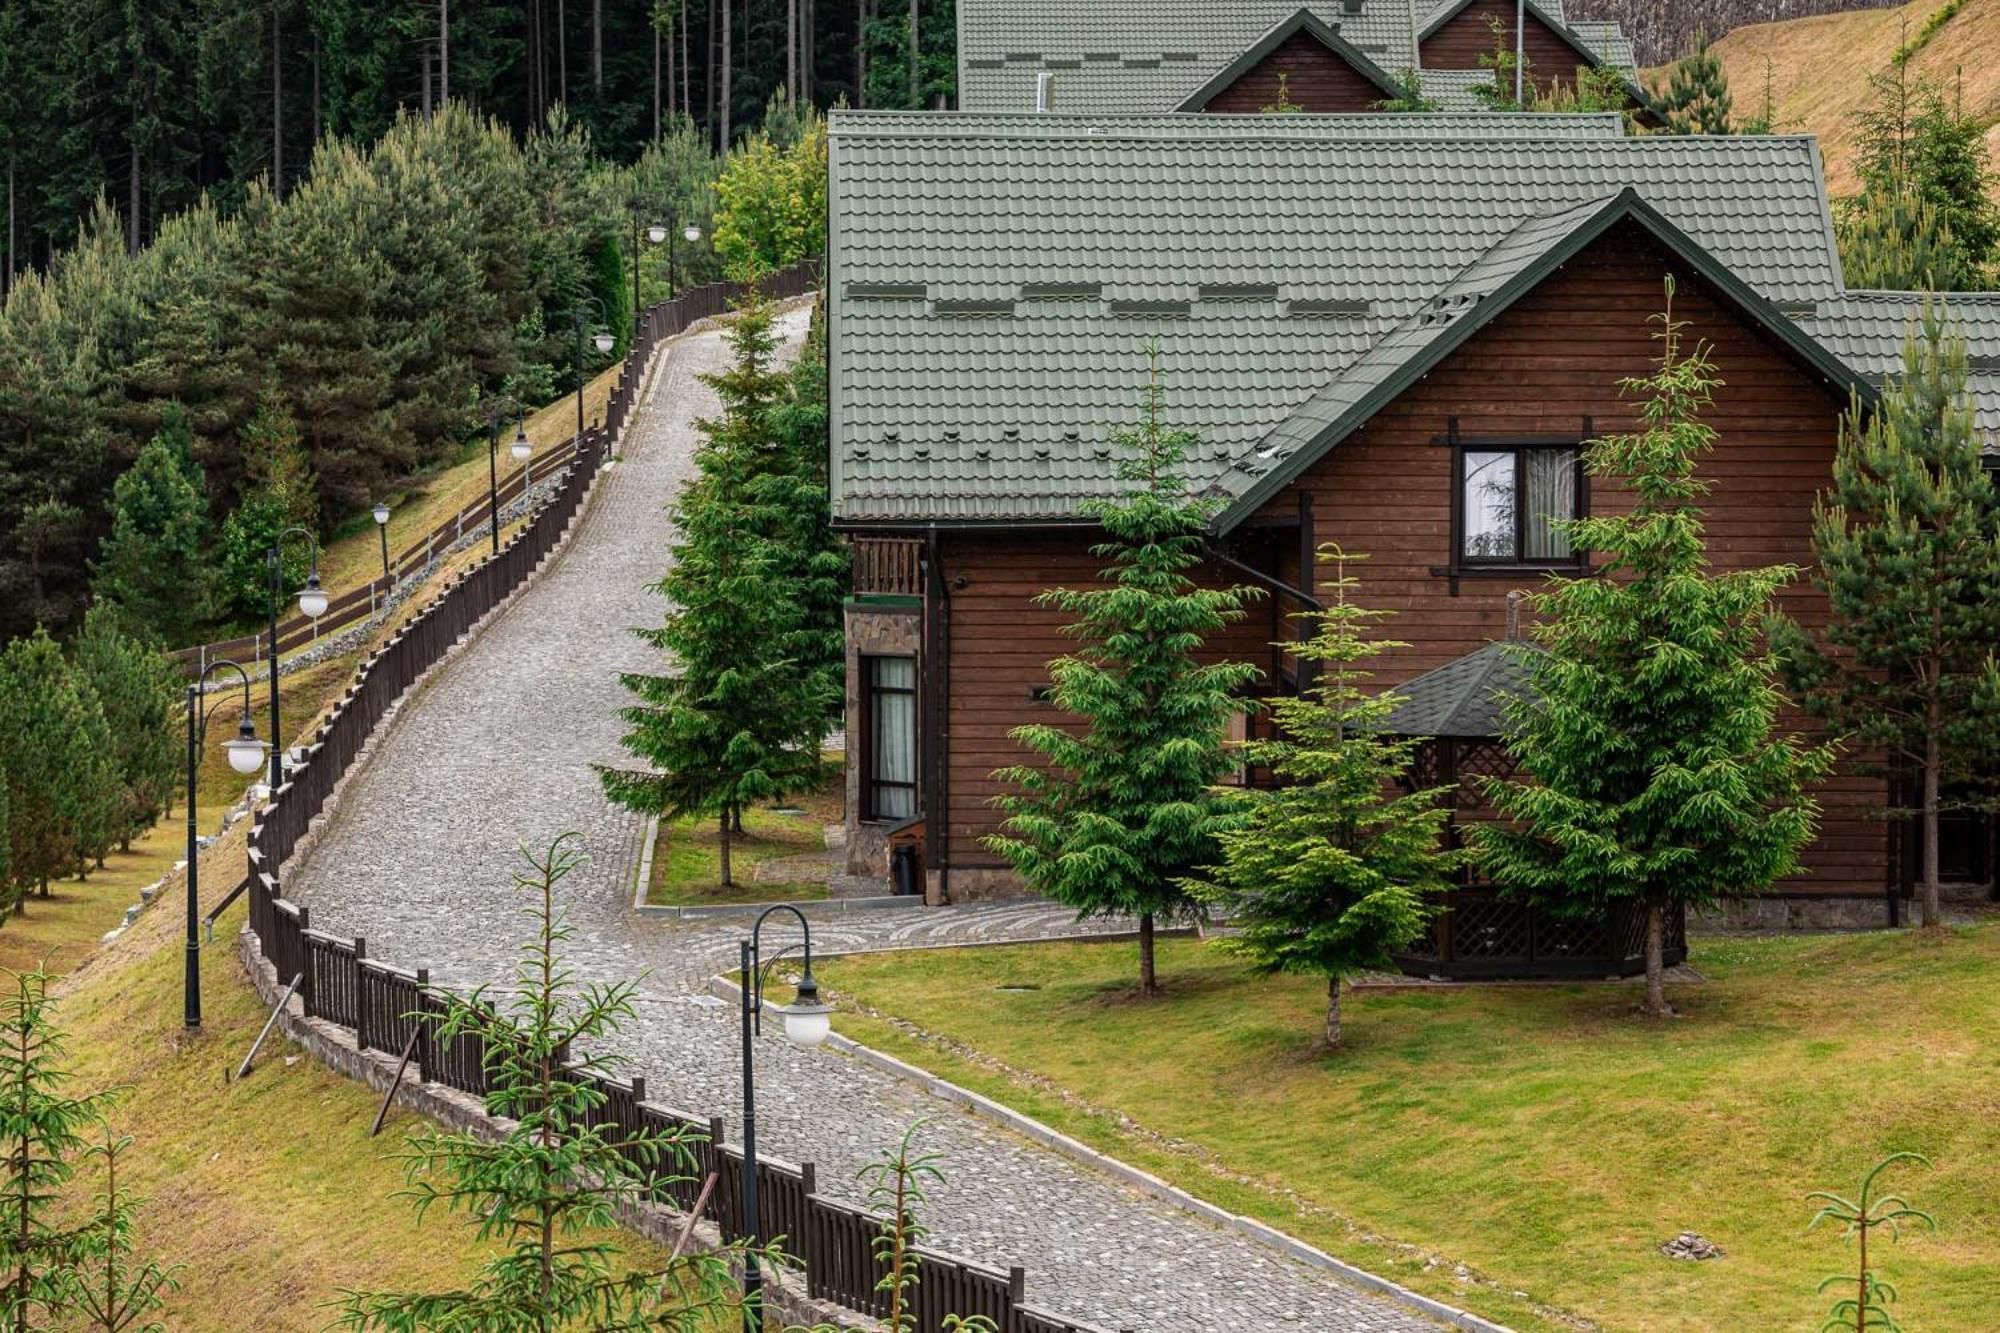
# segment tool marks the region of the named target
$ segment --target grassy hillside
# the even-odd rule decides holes
[[[1946,7],[1950,0],[1916,0],[1898,8],[1858,11],[1739,27],[1717,43],[1739,115],[1753,112],[1761,103],[1767,60],[1780,128],[1817,134],[1822,142],[1831,191],[1837,197],[1854,191],[1852,115],[1869,100],[1868,75],[1890,68],[1892,56],[1904,42],[1919,37],[1929,20]],[[2000,0],[1963,0],[1956,11],[1940,25],[1908,62],[1911,74],[1934,77],[1962,90],[1964,105],[1987,126],[1988,146],[2000,162]]]

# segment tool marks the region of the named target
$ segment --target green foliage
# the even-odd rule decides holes
[[[1623,74],[1613,67],[1580,65],[1576,68],[1574,86],[1551,82],[1535,89],[1528,109],[1537,112],[1580,113],[1617,111],[1626,113],[1629,124],[1633,114],[1632,100]]]
[[[729,159],[716,183],[715,251],[730,276],[744,281],[823,253],[826,242],[827,140],[824,120],[811,114],[794,145],[783,149],[762,130],[752,134]]]
[[[317,532],[319,513],[315,479],[284,395],[268,387],[260,399],[257,412],[243,431],[248,471],[241,501],[224,522],[217,541],[214,562],[218,569],[219,593],[234,616],[255,621],[266,613],[271,595],[268,553],[282,531],[295,526]],[[302,587],[310,569],[311,551],[304,543],[287,543],[282,552],[282,580],[287,591]]]
[[[1277,94],[1277,102],[1259,108],[1263,114],[1299,114],[1305,109],[1291,100],[1289,89],[1289,77],[1287,72],[1280,70]]]
[[[1369,672],[1359,665],[1397,643],[1368,637],[1369,624],[1386,614],[1350,600],[1360,583],[1346,568],[1355,557],[1327,545],[1319,559],[1335,565],[1335,577],[1318,583],[1334,593],[1330,606],[1302,615],[1315,631],[1310,639],[1286,647],[1313,682],[1303,693],[1271,701],[1275,738],[1249,743],[1242,756],[1248,765],[1269,769],[1275,785],[1242,793],[1242,810],[1218,837],[1220,861],[1187,886],[1198,899],[1219,909],[1237,931],[1220,943],[1266,975],[1293,972],[1323,976],[1328,984],[1327,1045],[1339,1046],[1339,984],[1361,970],[1394,968],[1390,955],[1421,937],[1432,913],[1426,895],[1446,891],[1461,857],[1443,847],[1449,811],[1445,789],[1412,789],[1407,781],[1418,739],[1391,736],[1382,727],[1401,699],[1392,692],[1365,693]]]
[[[27,888],[36,885],[45,896],[51,880],[71,875],[101,833],[103,783],[111,781],[106,754],[92,747],[105,744],[103,715],[95,695],[65,659],[56,642],[39,628],[33,635],[12,641],[0,655],[0,771],[8,786],[12,880],[0,897],[0,909],[21,910]]]
[[[1868,1247],[1870,1233],[1886,1228],[1892,1239],[1899,1239],[1903,1222],[1919,1222],[1935,1234],[1937,1227],[1933,1215],[1912,1206],[1899,1194],[1874,1194],[1877,1177],[1890,1167],[1908,1161],[1931,1167],[1930,1160],[1917,1152],[1896,1152],[1881,1161],[1864,1177],[1859,1194],[1852,1200],[1829,1191],[1813,1191],[1806,1200],[1822,1204],[1808,1224],[1808,1230],[1824,1221],[1842,1224],[1845,1234],[1858,1242],[1858,1272],[1829,1276],[1818,1285],[1820,1293],[1852,1286],[1855,1295],[1837,1298],[1819,1332],[1832,1333],[1851,1328],[1857,1333],[1901,1333],[1902,1328],[1887,1308],[1898,1297],[1895,1287],[1879,1278],[1869,1264]]]
[[[89,1145],[85,1135],[109,1108],[110,1093],[68,1096],[63,1034],[55,1023],[47,973],[8,973],[12,991],[0,990],[0,1284],[0,1318],[9,1329],[25,1332],[63,1314],[64,1270],[74,1265],[77,1247],[86,1241],[91,1227],[69,1225],[62,1203],[75,1172],[75,1157]]]
[[[663,1272],[628,1268],[615,1242],[588,1240],[583,1233],[613,1226],[619,1209],[648,1199],[654,1186],[685,1177],[695,1166],[691,1147],[677,1132],[629,1131],[596,1118],[606,1099],[598,1081],[617,1072],[610,1060],[583,1053],[604,1043],[635,1018],[633,983],[582,982],[561,955],[572,931],[554,904],[558,885],[584,861],[578,833],[565,833],[538,852],[525,849],[515,880],[532,933],[523,945],[512,983],[496,991],[483,986],[466,996],[444,994],[444,1014],[428,1017],[436,1040],[474,1039],[484,1044],[490,1111],[510,1123],[500,1138],[428,1128],[405,1139],[406,1191],[420,1220],[435,1206],[463,1215],[481,1243],[492,1242],[494,1254],[462,1289],[432,1293],[342,1292],[337,1326],[394,1333],[552,1333],[556,1330],[654,1329],[669,1333],[705,1333],[724,1309],[733,1283],[729,1252],[676,1257]]]
[[[179,776],[179,710],[181,702],[181,676],[172,660],[149,643],[124,634],[106,608],[92,608],[74,647],[76,669],[91,688],[103,715],[118,798],[111,840],[123,845],[151,826],[171,805]]]
[[[1562,915],[1595,915],[1618,903],[1643,906],[1648,919],[1647,999],[1650,1012],[1668,1012],[1662,987],[1661,936],[1669,905],[1706,905],[1725,895],[1757,892],[1797,869],[1799,852],[1813,835],[1818,807],[1805,788],[1829,771],[1831,752],[1774,732],[1785,700],[1775,684],[1776,664],[1760,633],[1774,595],[1797,573],[1787,566],[1713,573],[1707,559],[1700,501],[1710,487],[1695,471],[1717,436],[1700,418],[1720,381],[1702,344],[1683,354],[1669,278],[1656,373],[1624,381],[1625,391],[1644,395],[1642,432],[1593,441],[1585,455],[1592,476],[1622,478],[1636,496],[1631,513],[1589,517],[1567,525],[1574,547],[1610,556],[1591,577],[1553,578],[1528,602],[1544,618],[1534,631],[1546,654],[1522,653],[1538,697],[1508,702],[1509,745],[1523,776],[1482,784],[1505,823],[1480,824],[1471,831],[1487,876]]]
[[[1436,112],[1442,109],[1439,104],[1425,96],[1422,90],[1420,75],[1414,67],[1405,67],[1396,77],[1397,92],[1394,96],[1375,103],[1376,109],[1384,112],[1423,113]]]
[[[1181,882],[1199,867],[1216,863],[1219,835],[1228,824],[1227,800],[1214,789],[1237,763],[1224,738],[1229,719],[1245,706],[1236,695],[1256,678],[1256,669],[1244,663],[1199,663],[1203,641],[1243,616],[1248,588],[1200,588],[1193,579],[1213,502],[1191,496],[1178,471],[1194,440],[1165,422],[1156,348],[1151,365],[1139,426],[1115,433],[1123,495],[1087,502],[1083,509],[1107,534],[1093,552],[1110,563],[1100,587],[1046,590],[1036,601],[1076,617],[1066,629],[1085,646],[1049,664],[1053,705],[1081,726],[1036,723],[1014,729],[1013,738],[1042,761],[1003,768],[994,777],[1012,789],[994,800],[1008,816],[1002,833],[986,840],[1038,893],[1077,910],[1079,917],[1126,913],[1141,918],[1141,990],[1153,992],[1151,933],[1155,918],[1194,915],[1200,909]]]
[[[103,1129],[100,1140],[83,1149],[83,1157],[103,1163],[105,1187],[95,1198],[90,1222],[75,1237],[55,1278],[52,1305],[66,1310],[80,1327],[105,1333],[164,1333],[166,1324],[146,1318],[162,1307],[166,1293],[178,1288],[177,1269],[137,1256],[133,1239],[134,1213],[148,1201],[120,1190],[117,1165],[131,1147],[132,1137],[115,1135]]]
[[[1947,0],[1944,4],[1931,13],[1916,35],[1908,38],[1892,53],[1891,62],[1896,67],[1904,66],[1927,46],[1934,38],[1965,6],[1967,0]]]
[[[894,1149],[884,1149],[857,1173],[866,1188],[868,1208],[882,1220],[874,1245],[874,1255],[885,1271],[876,1288],[888,1301],[883,1326],[891,1333],[913,1333],[919,1324],[914,1306],[921,1270],[914,1248],[929,1236],[919,1211],[929,1203],[926,1185],[943,1185],[947,1179],[937,1165],[942,1155],[917,1152],[913,1145],[918,1132],[927,1122],[921,1119],[912,1124]],[[996,1325],[986,1316],[945,1315],[940,1325],[944,1333],[997,1333]],[[810,1329],[792,1328],[786,1333],[839,1333],[833,1325],[819,1324]]]
[[[1523,103],[1533,96],[1534,78],[1532,59],[1523,52],[1518,55],[1505,21],[1496,14],[1488,17],[1489,31],[1493,41],[1492,48],[1478,56],[1478,67],[1492,71],[1491,83],[1474,86],[1473,92],[1491,111],[1518,111],[1526,109]],[[1516,98],[1517,65],[1523,96]]]
[[[955,96],[956,64],[955,0],[877,0],[874,18],[863,28],[862,41],[866,79],[858,104],[872,108],[919,110],[951,105]],[[917,15],[919,53],[914,86],[910,56],[910,21],[913,13]]]
[[[1992,265],[2000,262],[2000,208],[1991,197],[1992,174],[1984,140],[1985,125],[1952,103],[1936,81],[1912,78],[1901,64],[1870,79],[1876,100],[1855,117],[1860,194],[1839,204],[1835,225],[1850,286],[1935,290],[1979,290],[1988,281]]]
[[[1904,349],[1903,372],[1885,383],[1880,408],[1869,412],[1857,402],[1844,421],[1831,486],[1816,505],[1813,541],[1817,565],[1812,581],[1826,593],[1831,619],[1814,635],[1787,618],[1774,623],[1772,637],[1804,705],[1854,742],[1877,770],[1915,778],[1919,796],[1888,813],[1920,822],[1924,921],[1940,924],[1937,819],[1951,792],[2000,755],[2000,670],[1993,658],[2000,636],[2000,608],[1991,591],[2000,584],[2000,540],[1993,529],[1996,499],[1967,392],[1968,361],[1964,338],[1952,331],[1945,303],[1927,307]]]
[[[1666,123],[1667,131],[1674,134],[1725,135],[1731,133],[1732,100],[1720,58],[1712,51],[1705,33],[1698,36],[1694,51],[1675,63],[1669,71],[1666,86],[1655,92],[1652,105]]]
[[[788,579],[801,567],[798,552],[787,544],[799,517],[770,479],[774,464],[785,460],[780,414],[788,398],[787,380],[777,365],[770,307],[753,295],[731,326],[732,370],[705,378],[721,399],[722,416],[702,423],[696,476],[670,511],[678,535],[671,565],[657,587],[672,607],[662,627],[638,632],[676,665],[674,675],[625,674],[622,679],[639,701],[621,714],[633,726],[622,742],[646,769],[602,771],[605,791],[618,804],[671,818],[712,815],[720,818],[722,885],[731,885],[730,834],[744,807],[809,788],[817,778],[818,754],[831,704],[824,692],[827,682],[798,661],[806,612]]]
[[[850,562],[845,548],[831,528],[827,476],[829,412],[825,310],[823,302],[816,303],[808,336],[789,377],[789,390],[773,407],[774,451],[752,486],[775,510],[779,579],[789,588],[799,618],[783,651],[809,679],[808,691],[825,701],[832,724],[844,704],[845,676],[844,604],[849,588]]]
[[[201,552],[207,533],[207,502],[202,476],[192,457],[192,439],[184,414],[174,413],[114,487],[114,522],[93,570],[96,599],[112,607],[132,629],[169,641],[183,641],[200,617],[205,598],[206,571]]]
[[[1765,56],[1761,94],[1757,112],[1737,125],[1734,132],[1743,135],[1769,135],[1777,132],[1777,119],[1772,58]]]

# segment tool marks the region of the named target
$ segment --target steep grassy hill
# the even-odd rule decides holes
[[[1819,135],[1825,156],[1830,188],[1836,197],[1854,191],[1852,114],[1869,101],[1868,75],[1890,68],[1893,55],[1905,42],[1921,43],[1907,64],[1911,74],[1937,78],[1960,91],[1965,107],[1987,126],[1987,141],[1996,161],[2000,161],[2000,0],[1964,0],[1926,39],[1923,35],[1932,18],[1948,8],[1950,0],[1915,0],[1898,8],[1857,11],[1739,27],[1717,43],[1739,115],[1754,111],[1761,102],[1767,62],[1780,128]]]
[[[1633,41],[1642,64],[1662,64],[1686,53],[1701,32],[1716,36],[1746,24],[1760,24],[1840,11],[1893,8],[1898,0],[1567,0],[1564,11],[1572,17],[1619,21]]]

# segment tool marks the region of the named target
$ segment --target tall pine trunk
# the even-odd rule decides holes
[[[733,887],[731,860],[732,838],[731,813],[726,806],[719,818],[719,885],[724,888]]]
[[[602,0],[592,0],[592,63],[593,93],[601,99],[603,88],[603,41]]]
[[[731,143],[733,86],[732,69],[732,26],[733,0],[721,0],[722,20],[720,38],[720,90],[719,94],[720,144],[719,151],[726,154]]]
[[[1139,926],[1140,974],[1140,987],[1142,995],[1151,996],[1159,993],[1156,970],[1155,947],[1155,917],[1150,913],[1141,914]]]
[[[439,24],[438,89],[438,103],[440,107],[448,104],[450,98],[449,71],[449,0],[439,0],[440,17]]]
[[[787,17],[786,66],[786,92],[788,100],[796,100],[798,83],[799,0],[786,0]]]
[[[1928,708],[1924,769],[1922,781],[1921,837],[1922,881],[1922,926],[1929,929],[1942,928],[1940,872],[1940,813],[1942,759],[1939,732],[1942,725],[1934,693]]]
[[[1645,1012],[1654,1017],[1672,1016],[1664,994],[1664,908],[1657,900],[1648,900],[1646,909],[1645,978]]]
[[[854,50],[855,104],[858,109],[865,109],[867,105],[866,85],[867,73],[868,0],[855,0],[855,18],[856,36]]]
[[[921,70],[919,10],[921,0],[909,0],[909,77],[910,83],[909,104],[912,109],[923,109],[923,96]]]
[[[691,84],[691,69],[689,59],[688,33],[690,22],[684,6],[686,0],[681,0],[683,6],[678,15],[678,22],[680,38],[679,64],[681,84],[681,113],[692,120]]]
[[[652,137],[657,141],[661,134],[662,122],[662,36],[656,12],[654,16],[652,39]],[[666,43],[669,56],[671,55],[671,38]],[[668,72],[668,83],[671,84],[671,71]]]
[[[566,0],[557,0],[556,13],[557,59],[558,80],[557,85],[558,98],[566,107],[568,103],[567,88],[567,55]]]
[[[1341,978],[1337,975],[1328,977],[1327,1008],[1325,1022],[1325,1045],[1328,1050],[1337,1050],[1341,1045]]]
[[[272,102],[272,186],[275,198],[281,201],[284,197],[283,114],[282,41],[282,19],[281,0],[274,0],[272,7],[272,44],[271,48]]]

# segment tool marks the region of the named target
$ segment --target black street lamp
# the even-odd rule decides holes
[[[497,555],[499,544],[500,510],[497,487],[497,455],[503,417],[498,401],[488,405],[489,440],[489,523],[491,551]],[[532,443],[525,434],[524,417],[517,417],[517,433],[510,447],[510,454],[516,464],[525,465],[532,454]]]
[[[698,242],[702,235],[700,227],[692,221],[682,228],[679,223],[679,203],[669,205],[669,223],[665,236],[668,248],[669,270],[669,300],[679,295],[675,258],[676,253],[675,238],[676,231],[690,244]]]
[[[311,553],[311,566],[307,582],[296,600],[301,614],[315,621],[326,613],[329,599],[321,587],[318,572],[319,546],[315,535],[307,529],[294,526],[281,531],[274,540],[267,554],[270,587],[268,652],[271,701],[270,785],[273,793],[283,786],[282,730],[279,689],[278,608],[283,589],[282,550],[286,538],[296,534],[306,537]]]
[[[234,671],[242,686],[241,713],[236,736],[223,744],[233,770],[246,776],[257,773],[262,764],[265,745],[256,738],[252,716],[250,675],[236,662],[224,660],[211,663],[199,679],[187,687],[186,820],[186,868],[187,890],[184,995],[184,1027],[195,1030],[201,1026],[199,978],[198,821],[196,804],[199,756],[211,710],[203,707],[204,685],[219,668]]]
[[[615,345],[615,338],[604,321],[606,313],[603,303],[595,296],[584,296],[571,308],[575,338],[575,370],[578,382],[576,394],[576,436],[580,447],[585,428],[585,392],[587,383],[584,372],[584,339],[587,314],[594,311],[599,319],[593,326],[592,341],[599,354],[609,353]]]
[[[641,275],[641,221],[645,211],[644,201],[635,195],[627,202],[632,224],[633,316],[635,333],[642,319]],[[643,234],[646,240],[658,245],[670,233],[656,222],[645,227]],[[669,292],[671,297],[671,277]]]
[[[379,532],[385,594],[393,588],[387,537],[387,528],[391,515],[391,511],[387,503],[378,503],[373,507],[372,515]]]
[[[804,914],[792,904],[780,903],[767,908],[757,917],[750,936],[741,942],[743,1129],[742,1213],[744,1232],[751,1245],[745,1256],[743,1303],[745,1333],[763,1333],[762,1278],[756,1252],[764,1245],[758,1203],[753,1036],[760,1033],[765,971],[794,950],[788,946],[766,962],[761,959],[760,942],[762,924],[775,912],[786,911],[797,917],[803,933],[802,974],[793,1003],[779,1010],[785,1021],[785,1037],[795,1044],[807,1048],[819,1046],[829,1034],[831,1008],[820,1003],[817,985],[812,976],[810,926]]]

